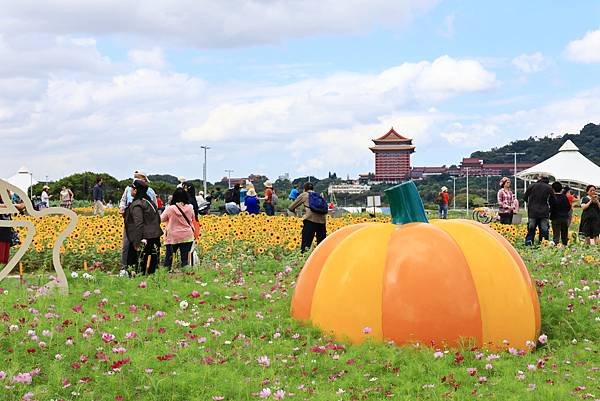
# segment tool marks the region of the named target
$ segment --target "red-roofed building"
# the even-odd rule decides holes
[[[415,147],[412,143],[412,139],[407,138],[397,133],[392,127],[385,135],[373,140],[374,144],[370,149],[375,155],[375,174],[374,181],[381,182],[400,182],[410,177],[410,154],[414,152]]]

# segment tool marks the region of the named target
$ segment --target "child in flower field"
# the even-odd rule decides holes
[[[131,195],[133,196],[133,201],[130,206],[126,209],[125,226],[125,230],[130,244],[127,263],[128,266],[135,266],[141,273],[154,273],[158,264],[160,248],[160,238],[163,234],[160,224],[160,217],[156,206],[147,193],[148,189],[148,185],[145,181],[139,180],[135,180],[132,185]]]
[[[194,237],[192,222],[194,218],[194,211],[193,206],[189,204],[187,192],[182,188],[177,188],[173,194],[170,204],[161,215],[161,221],[167,223],[165,237],[166,252],[164,262],[164,266],[170,268],[172,264],[172,256],[179,250],[181,258],[181,263],[182,267],[188,265],[188,259],[193,245]]]

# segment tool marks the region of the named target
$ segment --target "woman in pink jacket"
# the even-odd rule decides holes
[[[161,221],[166,223],[165,236],[166,252],[164,262],[164,266],[170,268],[172,264],[172,257],[179,249],[181,257],[181,266],[183,267],[188,265],[194,239],[193,223],[194,215],[193,207],[189,203],[189,198],[187,193],[181,188],[177,188],[173,194],[170,204],[161,215]]]

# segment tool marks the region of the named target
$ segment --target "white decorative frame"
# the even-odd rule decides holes
[[[53,265],[57,275],[56,280],[52,280],[43,287],[48,289],[53,288],[57,288],[64,293],[68,293],[68,282],[60,261],[60,248],[65,239],[67,238],[77,225],[78,217],[76,213],[68,209],[57,207],[44,208],[40,211],[36,211],[26,193],[12,184],[0,179],[0,197],[4,203],[0,205],[0,214],[15,214],[20,212],[12,203],[9,191],[16,193],[23,201],[28,214],[34,217],[41,217],[49,215],[64,215],[69,217],[70,221],[67,227],[58,237],[54,245],[52,253],[53,261]],[[11,258],[6,266],[0,272],[0,282],[12,271],[32,244],[35,233],[35,227],[33,223],[29,221],[19,220],[0,220],[0,227],[25,227],[27,230],[27,234],[15,255]]]

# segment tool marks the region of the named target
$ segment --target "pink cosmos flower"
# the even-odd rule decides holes
[[[369,327],[364,327],[362,330],[363,333],[365,334],[369,334],[371,333],[373,329]]]
[[[7,375],[4,371],[0,371],[0,380],[4,380],[7,376]]]
[[[163,311],[158,310],[160,311],[155,312],[154,316],[158,318],[161,318],[165,316],[167,314]]]
[[[273,398],[277,400],[280,400],[284,398],[285,396],[285,391],[283,389],[279,389],[273,394]]]
[[[468,374],[471,376],[475,376],[477,373],[477,369],[475,368],[471,368],[471,367],[466,369]]]
[[[259,393],[259,397],[262,398],[268,398],[271,394],[272,393],[270,388],[266,387],[268,388],[263,388]]]
[[[113,334],[107,333],[102,333],[102,340],[107,343],[112,341],[116,338],[115,337]]]
[[[546,344],[548,340],[548,339],[547,335],[543,334],[539,336],[538,341],[542,344]]]
[[[443,357],[444,355],[444,353],[440,351],[435,351],[433,355],[435,359],[438,359]]]
[[[489,363],[485,365],[485,369],[488,370],[489,370],[493,369],[493,365]]]
[[[26,392],[22,397],[22,401],[32,401],[33,399],[34,394],[31,392]]]
[[[199,343],[203,343],[207,341],[207,338],[205,337],[201,337],[197,339],[198,344]]]
[[[215,401],[220,401],[225,399],[225,397],[223,396],[214,396],[211,398]]]
[[[128,332],[125,334],[125,338],[128,339],[132,339],[137,337],[137,333],[135,332]]]
[[[480,376],[478,380],[480,384],[481,382],[482,384],[487,382],[488,380],[486,376]]]
[[[257,358],[257,361],[260,366],[266,367],[270,366],[270,361],[268,357],[266,356],[259,356],[261,357]]]
[[[32,380],[32,377],[30,373],[26,372],[27,373],[18,373],[17,375],[13,376],[12,381],[18,383],[31,384]]]
[[[140,288],[147,288],[147,283],[144,281],[143,281],[137,286]]]
[[[196,291],[197,290],[193,290],[190,295],[193,298],[199,298],[201,296],[200,292]]]

